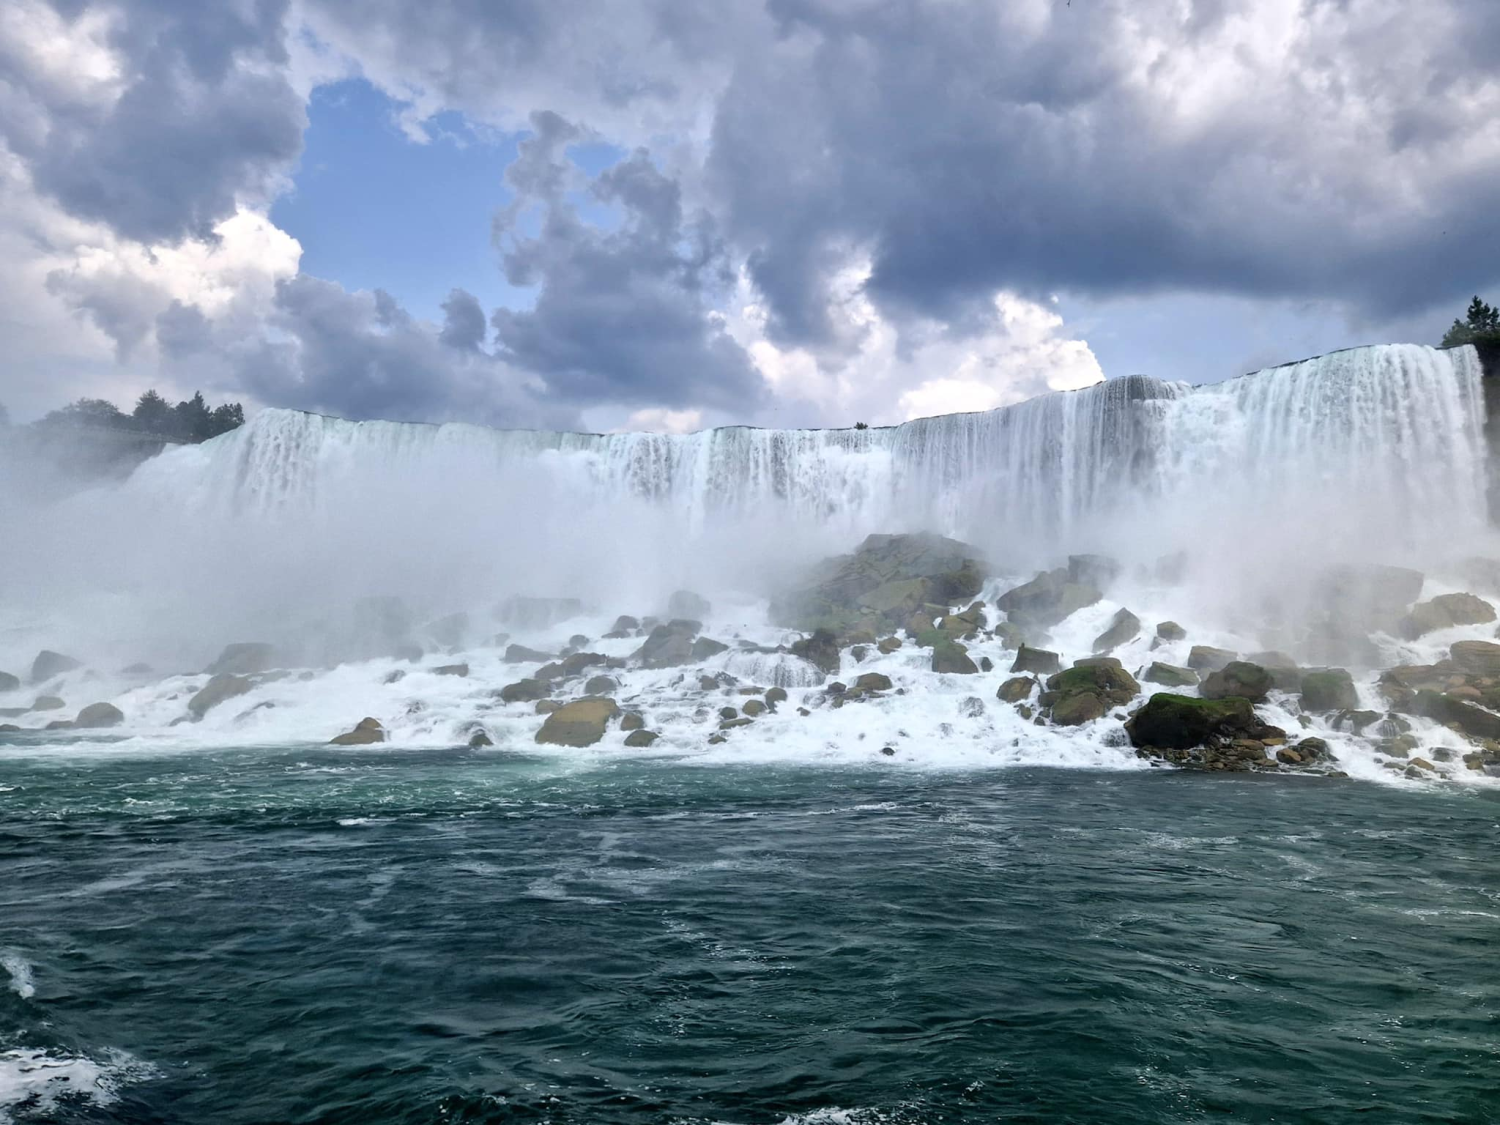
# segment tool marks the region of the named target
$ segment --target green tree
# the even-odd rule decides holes
[[[176,423],[175,429],[179,436],[189,441],[200,442],[212,436],[212,415],[201,393],[196,391],[191,399],[179,402],[174,408]]]
[[[210,416],[210,436],[217,436],[243,425],[244,421],[243,407],[238,403],[225,403],[213,409]]]
[[[80,425],[111,428],[126,428],[126,418],[113,403],[106,400],[84,397],[58,410],[51,412],[41,419],[42,425]]]
[[[171,435],[175,429],[175,416],[172,406],[155,389],[149,389],[138,398],[132,414],[133,420],[138,428],[148,433],[159,435]]]
[[[1500,340],[1500,308],[1492,307],[1476,295],[1471,302],[1464,320],[1455,320],[1443,338],[1441,346],[1452,347],[1474,343],[1483,339]]]

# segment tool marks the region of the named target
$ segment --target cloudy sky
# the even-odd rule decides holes
[[[0,17],[0,401],[21,421],[85,394],[128,404],[145,387],[351,416],[597,429],[872,423],[997,404],[1136,371],[1200,383],[1353,343],[1435,339],[1472,294],[1500,290],[1500,4],[1492,0],[594,0],[4,0]]]

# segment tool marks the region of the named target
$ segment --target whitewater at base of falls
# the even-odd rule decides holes
[[[1073,551],[1107,551],[1125,564],[1120,586],[1050,631],[1065,664],[1084,655],[1118,608],[1129,607],[1147,627],[1116,654],[1132,672],[1155,660],[1182,665],[1192,643],[1250,652],[1275,646],[1272,631],[1307,611],[1310,577],[1339,562],[1382,561],[1426,572],[1424,596],[1465,589],[1459,559],[1497,552],[1486,514],[1486,459],[1479,363],[1473,351],[1395,345],[1351,350],[1199,388],[1134,376],[985,413],[940,417],[869,430],[784,431],[731,428],[681,436],[553,434],[331,419],[269,409],[227,436],[151,459],[121,486],[95,489],[39,512],[10,497],[0,519],[19,535],[3,592],[0,668],[22,674],[42,647],[80,655],[88,666],[49,685],[70,708],[107,699],[128,716],[123,728],[94,737],[62,731],[9,737],[0,754],[89,753],[325,742],[366,715],[380,719],[395,746],[453,746],[482,726],[500,747],[578,759],[625,752],[620,731],[588,751],[547,750],[532,741],[541,719],[529,704],[500,704],[493,692],[538,667],[503,663],[497,635],[554,653],[579,632],[593,651],[624,659],[641,639],[599,640],[617,615],[659,612],[673,588],[700,590],[715,604],[704,633],[732,646],[703,665],[668,671],[612,670],[621,707],[642,709],[661,738],[646,754],[718,761],[796,761],[968,767],[1017,764],[1143,769],[1112,718],[1069,729],[1039,727],[994,698],[1015,654],[992,637],[970,647],[995,666],[984,676],[933,675],[928,651],[912,645],[856,663],[846,649],[836,680],[881,671],[905,692],[835,710],[785,662],[733,646],[785,644],[787,632],[768,623],[767,602],[821,557],[850,549],[868,534],[932,529],[977,545],[993,564],[987,602]],[[379,654],[347,629],[350,606],[361,598],[399,596],[418,624],[465,613],[463,633],[410,662]],[[295,669],[184,724],[186,702],[207,680],[200,671],[226,643],[266,640],[298,655]],[[697,675],[722,671],[761,688],[788,676],[789,703],[710,747],[716,709],[740,698],[697,691]],[[513,594],[579,597],[584,612],[544,630],[517,630],[494,619],[493,608]],[[1412,643],[1378,636],[1382,666],[1438,660],[1456,638],[1492,639],[1487,626],[1442,631]],[[1327,738],[1350,775],[1401,781],[1368,744],[1319,722],[1305,732]],[[1453,752],[1437,773],[1486,785],[1458,762],[1465,745],[1445,727],[1413,719],[1424,746]],[[1152,624],[1170,618],[1186,626],[1189,640],[1151,649]],[[1277,696],[1261,710],[1269,722],[1297,731],[1297,715]],[[1371,670],[1358,685],[1364,706],[1381,706]],[[143,659],[159,670],[145,678],[114,671]],[[467,662],[468,677],[436,675],[438,665]],[[1175,559],[1168,584],[1160,560]]]

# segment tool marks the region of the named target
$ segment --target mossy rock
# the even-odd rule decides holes
[[[1359,704],[1358,695],[1351,675],[1346,669],[1336,668],[1305,672],[1301,677],[1301,703],[1305,711],[1336,711],[1357,708]]]
[[[1200,685],[1200,694],[1207,699],[1220,699],[1235,696],[1258,702],[1264,700],[1274,684],[1271,674],[1264,667],[1244,661],[1231,661],[1221,669],[1211,673]]]
[[[934,646],[931,666],[932,672],[946,674],[977,674],[979,670],[963,645],[946,640],[942,643]]]
[[[1048,674],[1060,671],[1061,661],[1057,653],[1028,646],[1023,644],[1018,651],[1010,670],[1012,674],[1026,672]]]
[[[1126,722],[1125,728],[1133,746],[1183,750],[1199,747],[1211,739],[1232,738],[1259,724],[1250,701],[1244,697],[1233,696],[1215,700],[1189,697],[1170,693],[1155,694]]]

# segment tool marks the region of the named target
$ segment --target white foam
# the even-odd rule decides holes
[[[11,949],[0,953],[0,966],[6,970],[10,977],[10,989],[23,999],[30,999],[35,993],[33,966],[19,953]]]
[[[70,1104],[87,1103],[104,1108],[117,1101],[120,1089],[125,1085],[150,1079],[157,1074],[155,1069],[123,1051],[112,1050],[105,1053],[102,1060],[45,1050],[22,1048],[0,1052],[0,1125],[11,1125],[16,1111],[51,1113],[61,1110]]]

